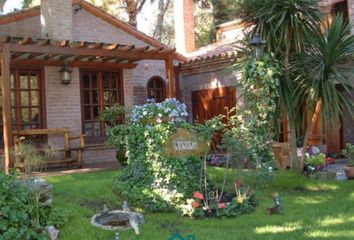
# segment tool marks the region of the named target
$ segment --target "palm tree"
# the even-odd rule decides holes
[[[327,24],[326,35],[323,35],[320,27],[317,28],[312,37],[308,39],[306,50],[297,56],[292,63],[293,70],[296,75],[296,100],[299,105],[306,106],[306,114],[310,114],[303,119],[307,119],[306,130],[304,135],[303,150],[305,152],[309,137],[312,132],[314,124],[319,116],[326,124],[338,124],[340,120],[340,116],[343,111],[347,111],[351,112],[352,103],[344,96],[349,93],[352,86],[349,80],[354,76],[354,67],[349,65],[350,57],[354,52],[354,37],[351,33],[351,26],[343,19],[342,14],[334,17],[333,21]],[[305,161],[303,156],[300,163],[302,167]]]
[[[317,0],[239,0],[239,14],[244,21],[254,23],[253,32],[259,32],[263,38],[267,41],[267,51],[274,53],[276,58],[282,62],[284,70],[284,77],[280,83],[281,108],[286,110],[289,122],[291,153],[291,165],[294,170],[300,168],[297,158],[296,145],[296,117],[298,110],[297,105],[294,101],[294,81],[290,66],[290,62],[295,54],[302,52],[305,48],[306,38],[313,33],[315,28],[321,24],[322,15],[319,9]]]

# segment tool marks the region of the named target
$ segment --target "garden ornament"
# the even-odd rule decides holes
[[[120,240],[119,233],[120,232],[116,232],[115,235],[115,240]]]
[[[144,218],[142,214],[136,212],[132,212],[129,208],[128,204],[125,200],[122,206],[123,210],[109,210],[105,204],[101,212],[102,213],[97,214],[92,217],[91,222],[93,226],[100,227],[109,230],[117,231],[121,231],[126,229],[133,228],[136,234],[139,235],[140,233],[139,229],[139,225],[144,223]],[[116,234],[116,239],[119,239],[119,235]]]
[[[45,229],[45,231],[49,234],[50,240],[56,240],[58,239],[59,231],[60,230],[58,230],[53,226],[46,226]]]
[[[135,213],[131,212],[128,204],[126,200],[125,202],[124,200],[122,208],[124,212],[128,212],[129,214],[129,222],[131,226],[134,230],[137,236],[138,235],[140,234],[139,228],[139,224],[144,222],[144,218],[143,220],[142,215]]]
[[[271,207],[272,208],[267,208],[267,211],[269,215],[278,214],[276,213],[284,214],[284,208],[281,202],[281,200],[278,194],[277,193],[273,193],[272,195],[274,200],[275,206]]]

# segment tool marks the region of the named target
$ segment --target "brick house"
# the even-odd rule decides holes
[[[105,135],[105,124],[97,119],[99,111],[115,103],[119,103],[128,107],[144,102],[149,97],[162,98],[175,96],[176,91],[175,86],[173,64],[174,60],[184,60],[184,57],[168,47],[83,0],[41,0],[41,6],[5,15],[0,17],[0,32],[1,40],[0,47],[2,86],[2,102],[1,137],[0,141],[5,150],[4,153],[5,165],[9,164],[9,150],[13,143],[13,131],[28,129],[42,129],[69,128],[73,134],[85,134],[87,146],[83,154],[84,163],[115,161],[115,150],[106,147],[104,143]],[[63,84],[61,70],[65,64],[72,71],[70,84]],[[48,141],[56,145],[63,145],[59,138],[48,136]]]
[[[237,53],[234,47],[237,41],[243,38],[243,31],[246,26],[237,20],[218,25],[216,28],[216,43],[207,46],[199,49],[191,49],[183,54],[189,58],[180,65],[180,87],[184,102],[188,105],[191,117],[191,121],[197,121],[201,122],[212,117],[224,113],[236,104],[242,104],[242,99],[239,99],[240,93],[237,92],[236,86],[240,76],[225,70],[237,60]],[[354,144],[354,134],[351,130],[352,117],[348,114],[344,114],[341,125],[337,127],[332,127],[326,126],[325,133],[321,133],[319,122],[315,126],[310,141],[313,144],[321,144],[324,139],[327,148],[327,152],[335,152],[339,153],[341,148],[348,142]],[[329,17],[336,13],[340,13],[352,23],[354,23],[354,0],[321,0],[319,5],[325,14]],[[287,137],[287,121],[284,119],[282,130],[285,142]],[[194,42],[194,35],[185,36],[187,42]],[[350,99],[354,99],[354,93]],[[187,0],[184,4],[189,4]],[[182,51],[177,47],[177,51]]]

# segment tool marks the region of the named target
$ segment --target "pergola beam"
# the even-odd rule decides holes
[[[105,63],[103,64],[99,62],[78,61],[52,60],[27,59],[21,59],[17,60],[14,60],[11,62],[11,66],[44,66],[42,65],[49,66],[62,66],[66,63],[69,67],[88,68],[97,68],[102,69],[113,68],[134,69],[137,65],[138,64],[130,63]]]
[[[113,50],[98,49],[92,48],[74,48],[67,46],[47,45],[41,46],[29,44],[25,45],[22,45],[14,43],[3,43],[9,46],[11,52],[36,53],[47,53],[63,55],[80,55],[93,56],[112,57],[125,58],[129,60],[131,59],[144,60],[142,59],[159,60],[166,60],[170,55],[170,53],[153,53],[145,52],[149,49],[148,45],[147,47],[138,48],[126,51],[123,51],[118,48]]]
[[[6,174],[9,172],[10,160],[10,151],[13,144],[12,137],[11,109],[11,101],[10,103],[11,95],[10,88],[11,84],[10,67],[10,62],[11,58],[9,46],[2,42],[1,47],[1,52],[0,56],[1,66],[1,73],[2,79],[1,84],[2,90],[2,110],[3,124],[4,146],[4,155],[3,162],[4,170]]]

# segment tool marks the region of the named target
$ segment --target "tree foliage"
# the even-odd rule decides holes
[[[301,168],[297,159],[296,146],[296,118],[297,114],[300,110],[299,106],[294,100],[294,75],[291,73],[290,64],[295,55],[305,50],[305,40],[313,34],[315,28],[321,24],[322,16],[321,12],[318,6],[318,1],[314,0],[238,0],[239,9],[237,14],[246,22],[250,22],[254,23],[255,27],[251,29],[251,35],[258,31],[267,43],[266,51],[274,53],[275,57],[281,62],[284,69],[284,76],[280,82],[280,94],[282,102],[281,106],[286,109],[289,121],[290,139],[291,150],[292,152],[291,164],[293,168]]]
[[[350,95],[353,84],[350,82],[354,75],[354,69],[351,65],[350,57],[354,52],[354,37],[351,33],[351,26],[344,20],[342,14],[334,17],[333,21],[327,23],[326,32],[324,36],[320,25],[315,30],[311,38],[308,38],[306,42],[306,50],[295,57],[292,63],[293,70],[295,74],[296,94],[296,101],[299,106],[306,106],[307,111],[303,115],[303,119],[307,119],[306,128],[303,132],[304,138],[303,149],[306,149],[309,137],[312,132],[313,126],[317,119],[321,118],[325,125],[339,126],[341,113],[346,112],[351,113],[353,103],[346,97]]]

